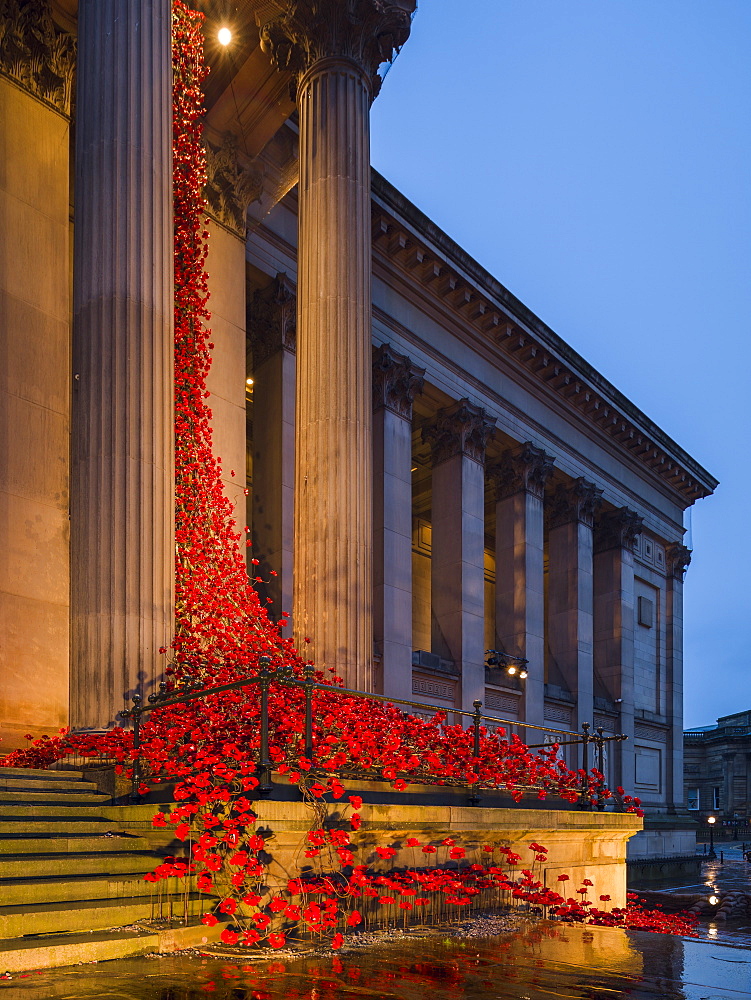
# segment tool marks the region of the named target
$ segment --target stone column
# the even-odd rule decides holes
[[[549,680],[569,690],[576,698],[576,727],[579,731],[584,722],[592,723],[593,709],[593,519],[602,491],[580,477],[567,486],[559,485],[551,505],[549,540],[548,610]]]
[[[207,378],[214,452],[221,462],[224,493],[233,505],[237,529],[242,532],[247,520],[245,489],[246,485],[246,294],[245,261],[246,214],[249,202],[260,197],[262,186],[261,173],[251,165],[247,169],[240,163],[236,137],[231,133],[225,133],[218,144],[205,135],[207,181],[203,192],[207,202],[209,239],[206,266],[210,298],[212,362]]]
[[[372,504],[371,271],[369,117],[376,71],[407,39],[415,0],[299,0],[292,2],[273,1],[258,5],[262,45],[279,67],[296,73],[300,158],[298,238],[298,314],[296,444],[294,626],[299,648],[321,665],[334,668],[351,688],[372,688]]]
[[[285,273],[279,273],[267,288],[255,292],[249,304],[248,315],[248,331],[252,355],[253,399],[253,427],[252,542],[251,554],[260,561],[259,573],[266,581],[264,595],[272,598],[270,610],[274,618],[292,609],[295,439],[296,323],[296,298],[294,286]]]
[[[432,447],[431,590],[432,612],[432,652],[453,660],[461,670],[461,708],[471,711],[474,699],[485,701],[484,611],[484,466],[486,442],[495,425],[483,409],[463,399],[438,413],[435,423],[422,431]]]
[[[496,550],[495,631],[502,651],[528,659],[528,675],[524,683],[524,720],[535,725],[543,725],[544,711],[544,659],[545,627],[544,592],[544,494],[546,482],[552,470],[554,459],[532,443],[528,442],[505,454],[495,472],[496,486]]]
[[[735,794],[734,781],[735,769],[734,765],[736,754],[732,752],[722,753],[723,767],[723,800],[722,807],[728,818],[732,817],[735,810]]]
[[[634,512],[624,507],[604,514],[596,520],[594,566],[594,672],[604,696],[617,703],[620,710],[619,732],[629,737],[626,741],[615,744],[610,755],[616,766],[609,776],[610,785],[620,785],[632,792],[635,780],[634,737],[634,572],[633,545],[643,526],[642,519]]]
[[[27,744],[24,735],[53,734],[68,722],[69,622],[70,281],[69,173],[70,99],[75,61],[75,40],[54,25],[47,2],[0,4],[0,299],[0,522],[2,533],[0,576],[0,755]]]
[[[666,546],[667,579],[666,610],[666,654],[667,708],[671,725],[667,751],[668,757],[666,798],[670,809],[684,804],[683,762],[683,590],[685,574],[691,560],[691,551],[681,543],[672,543]]]
[[[422,389],[424,370],[415,366],[408,357],[397,353],[387,343],[374,350],[373,367],[374,569],[374,636],[376,649],[381,653],[381,669],[376,688],[384,695],[412,699],[412,498],[412,406],[415,395]]]
[[[71,509],[72,603],[71,722],[77,726],[107,726],[135,691],[148,693],[160,670],[159,647],[170,643],[173,629],[174,579],[173,258],[171,151],[171,5],[169,0],[80,0],[78,11],[78,63],[75,194],[72,497]]]

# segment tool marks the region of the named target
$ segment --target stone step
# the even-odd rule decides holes
[[[10,791],[0,790],[0,811],[4,811],[4,803],[19,805],[29,802],[29,805],[63,803],[70,805],[81,804],[108,803],[111,797],[106,794],[85,789],[81,792],[77,788],[69,791]]]
[[[65,854],[76,854],[96,852],[115,852],[152,851],[151,845],[147,839],[114,832],[111,837],[104,833],[97,836],[79,837],[67,837],[60,835],[42,838],[34,837],[0,838],[0,872],[2,872],[3,859],[10,855],[31,854],[29,855],[58,853]]]
[[[145,873],[151,870],[161,862],[160,858],[152,853],[89,852],[76,854],[52,853],[4,856],[0,860],[0,898],[2,898],[4,880],[9,879],[77,875],[98,875],[102,876],[126,873],[131,874]]]
[[[24,938],[30,935],[76,933],[123,927],[141,920],[190,918],[202,913],[213,906],[214,901],[192,894],[185,898],[179,893],[160,898],[155,893],[153,897],[145,897],[128,900],[120,899],[80,900],[49,903],[0,906],[0,939]]]
[[[66,837],[77,834],[90,834],[97,835],[112,829],[112,823],[104,818],[95,817],[78,819],[65,817],[24,819],[20,817],[8,820],[0,816],[0,838],[9,837],[17,837],[35,834]]]
[[[83,779],[83,771],[79,770],[61,770],[59,771],[44,769],[18,768],[8,767],[0,767],[0,779],[6,777],[27,777],[31,779],[52,780],[72,780]]]
[[[186,926],[175,926],[164,929],[144,931],[121,928],[117,930],[91,933],[17,938],[0,941],[0,968],[12,973],[60,967],[146,955],[155,952],[165,954],[191,948],[201,948],[209,942],[218,942],[226,923],[222,920],[212,927],[206,927],[196,918]],[[34,993],[41,996],[33,980],[29,980],[26,988],[17,983],[30,1000]],[[64,990],[65,996],[72,997],[75,984],[70,983]]]
[[[67,791],[86,792],[97,791],[97,786],[95,782],[80,780],[65,780],[42,778],[44,779],[31,780],[25,776],[13,776],[7,777],[0,774],[0,791],[14,792],[18,793],[20,797],[24,797],[26,792],[54,791],[52,792]]]
[[[87,899],[117,899],[128,900],[134,897],[148,897],[153,892],[159,892],[160,885],[176,893],[184,883],[174,878],[168,882],[152,883],[145,880],[142,871],[134,874],[112,875],[72,875],[61,877],[20,878],[6,879],[0,882],[0,895],[3,905],[13,906]],[[151,869],[156,866],[157,859],[152,859]]]
[[[6,821],[14,820],[20,818],[62,820],[81,817],[104,818],[102,811],[102,806],[88,804],[44,803],[46,802],[22,805],[13,803],[9,804],[0,801],[0,819]]]
[[[159,933],[131,931],[121,929],[115,932],[106,932],[60,935],[38,938],[21,938],[0,940],[0,968],[11,973],[47,968],[54,968],[86,963],[141,956],[157,951],[159,947]]]

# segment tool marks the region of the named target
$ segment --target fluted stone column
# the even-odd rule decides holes
[[[666,546],[667,579],[666,612],[666,649],[668,710],[671,722],[669,735],[666,797],[670,809],[673,805],[680,808],[684,803],[683,764],[683,591],[685,574],[691,560],[691,551],[681,543],[673,543]]]
[[[554,459],[529,442],[505,454],[495,471],[496,491],[496,575],[495,598],[496,634],[501,647],[505,652],[528,659],[527,677],[524,683],[524,720],[534,725],[544,725],[544,663],[545,641],[544,578],[544,495],[546,482],[552,470]]]
[[[298,646],[321,666],[333,667],[351,687],[372,688],[372,498],[371,275],[369,109],[379,82],[375,71],[408,37],[414,0],[273,0],[257,5],[262,45],[281,68],[295,73],[299,123],[298,312],[296,433],[294,625]]]
[[[373,360],[373,396],[374,414],[373,437],[374,474],[374,631],[375,645],[381,655],[381,670],[376,687],[381,693],[410,700],[412,696],[412,484],[411,466],[412,450],[412,403],[423,384],[424,369],[417,368],[408,357],[397,353],[387,344],[375,349]]]
[[[292,610],[294,507],[296,340],[296,301],[295,288],[286,273],[279,273],[267,288],[255,292],[249,304],[248,329],[252,353],[253,397],[253,428],[252,544],[251,554],[260,561],[259,573],[267,583],[262,587],[272,603],[269,607],[274,618]]]
[[[135,690],[148,692],[159,670],[158,649],[172,637],[174,592],[173,281],[170,1],[166,0],[80,0],[78,11],[79,44],[76,141],[72,475],[72,635],[71,722],[78,726],[106,726]]]
[[[627,741],[616,743],[613,748],[614,771],[608,776],[611,784],[633,789],[635,780],[634,719],[634,646],[635,612],[633,546],[643,524],[642,520],[635,512],[624,507],[604,514],[596,520],[594,560],[594,672],[605,696],[611,701],[618,702],[619,709],[618,732],[628,737]]]
[[[432,480],[431,561],[432,651],[452,660],[461,670],[461,708],[471,711],[474,699],[485,701],[484,611],[484,467],[486,443],[494,425],[483,409],[464,399],[438,413],[435,423],[423,431],[432,448],[433,466]]]
[[[593,517],[602,492],[580,477],[567,486],[559,486],[551,504],[549,539],[548,612],[549,680],[568,690],[576,699],[575,729],[579,730],[584,722],[592,724],[593,706]]]

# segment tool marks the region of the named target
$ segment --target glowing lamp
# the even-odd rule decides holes
[[[708,902],[711,906],[715,906],[720,902],[719,897],[715,895],[712,895],[708,897]]]
[[[218,40],[221,45],[225,47],[229,45],[232,39],[232,34],[231,30],[227,27],[222,27],[218,32]]]

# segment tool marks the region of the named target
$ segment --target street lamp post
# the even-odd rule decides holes
[[[713,860],[716,859],[716,854],[714,850],[713,834],[714,826],[716,822],[716,816],[710,816],[706,819],[709,825],[710,837],[710,848],[708,858]]]

